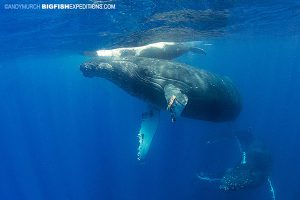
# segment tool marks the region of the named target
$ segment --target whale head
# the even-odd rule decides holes
[[[135,74],[135,70],[139,67],[137,65],[132,62],[128,59],[102,58],[104,59],[98,59],[86,62],[82,64],[81,63],[80,69],[84,76],[89,77],[99,77],[108,79],[113,78],[118,79],[116,78],[129,77],[127,76],[131,77]]]
[[[110,58],[108,59],[98,59],[86,62],[80,65],[80,69],[84,76],[89,78],[96,77],[103,78],[108,80],[112,82],[121,88],[125,90],[130,93],[135,93],[135,92],[139,86],[137,86],[140,82],[136,81],[138,78],[137,74],[137,70],[138,66],[132,62],[131,61],[130,59],[118,59]]]
[[[221,184],[220,184],[219,188],[224,191],[233,191],[242,189],[250,186],[254,184],[257,180],[257,176],[254,171],[249,168],[249,166],[241,164],[241,165],[236,166],[235,168],[229,169],[227,171],[221,180]]]
[[[84,76],[89,77],[93,77],[97,76],[98,77],[102,77],[106,78],[112,75],[114,70],[114,69],[113,65],[109,62],[104,60],[94,60],[92,61],[86,62],[80,65],[80,69]]]

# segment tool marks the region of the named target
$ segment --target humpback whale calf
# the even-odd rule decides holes
[[[268,181],[271,189],[270,190],[272,193],[273,199],[275,199],[275,195],[273,187],[270,179],[270,175],[272,166],[272,160],[271,155],[263,143],[263,142],[253,135],[251,129],[246,130],[231,132],[229,139],[230,138],[236,138],[238,142],[240,148],[241,156],[241,161],[232,168],[227,169],[220,177],[208,177],[203,175],[198,175],[198,178],[202,180],[215,181],[219,181],[219,189],[225,191],[234,191],[249,188],[257,187]]]
[[[199,54],[206,54],[206,52],[202,49],[195,46],[196,42],[157,42],[158,43],[153,43],[143,46],[135,47],[119,48],[107,50],[97,50],[96,52],[97,56],[102,57],[114,57],[121,58],[123,57],[134,56],[152,58],[165,59],[170,60],[180,56],[189,51]]]
[[[139,98],[147,102],[151,105],[151,109],[144,113],[141,128],[138,136],[139,140],[138,157],[139,160],[144,159],[149,149],[153,137],[157,129],[159,114],[159,110],[166,110],[170,113],[173,123],[178,116],[202,120],[217,122],[227,121],[235,119],[238,115],[241,109],[241,99],[238,91],[232,82],[228,77],[220,76],[204,70],[180,63],[164,60],[140,57],[128,57],[124,58],[114,58],[98,59],[86,62],[80,65],[80,69],[85,77],[99,77],[107,79],[120,87],[130,94]]]

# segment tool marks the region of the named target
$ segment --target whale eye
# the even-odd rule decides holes
[[[148,69],[146,68],[139,68],[138,70],[138,74],[141,76],[146,77],[144,76],[149,76],[150,74]]]

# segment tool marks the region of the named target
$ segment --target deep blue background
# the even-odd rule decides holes
[[[257,189],[228,193],[220,192],[215,184],[198,181],[195,174],[202,172],[215,172],[234,165],[239,159],[237,147],[233,141],[225,141],[210,145],[206,145],[206,139],[211,134],[234,129],[253,127],[254,133],[263,139],[271,151],[274,162],[272,178],[278,199],[291,200],[300,200],[299,184],[300,168],[299,154],[300,130],[299,116],[300,112],[300,29],[299,4],[294,2],[285,4],[269,1],[259,4],[246,2],[236,5],[231,0],[224,3],[216,1],[204,1],[200,3],[171,1],[167,3],[155,1],[127,2],[123,1],[115,11],[8,11],[1,8],[0,25],[1,40],[0,83],[0,199],[66,199],[70,200],[83,199],[149,200],[156,199],[253,199],[262,200],[272,198],[266,183]],[[231,13],[226,36],[212,37],[203,40],[214,45],[202,47],[208,52],[206,56],[187,54],[177,60],[228,76],[236,83],[243,97],[243,111],[235,122],[218,124],[181,118],[175,124],[171,123],[167,113],[161,113],[160,125],[147,159],[143,164],[136,161],[137,133],[140,127],[141,113],[147,106],[142,102],[129,95],[106,80],[84,78],[79,70],[79,65],[89,58],[82,55],[83,51],[101,47],[110,43],[110,37],[102,36],[104,32],[121,34],[128,29],[134,31],[143,18],[156,12],[176,9],[185,7],[194,8],[229,9]],[[119,13],[126,12],[132,14],[124,16]],[[142,7],[144,3],[150,7]]]

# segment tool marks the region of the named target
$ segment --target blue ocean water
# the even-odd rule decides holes
[[[300,53],[300,3],[296,1],[176,1],[160,1],[156,0],[134,1],[112,1],[116,6],[116,10],[6,10],[3,5],[10,1],[0,3],[0,142],[0,199],[78,200],[85,199],[131,200],[174,199],[232,199],[259,200],[272,199],[267,182],[257,188],[227,193],[220,191],[217,184],[200,181],[196,175],[202,172],[216,172],[232,166],[240,159],[235,141],[224,141],[208,146],[206,138],[213,134],[234,129],[241,129],[252,127],[255,135],[259,136],[267,145],[272,155],[273,161],[272,179],[277,199],[292,200],[300,199],[299,185],[300,169],[299,153],[300,131],[299,115],[300,111]],[[168,113],[162,112],[159,127],[148,156],[144,163],[137,162],[136,151],[138,145],[137,134],[140,128],[141,114],[147,107],[145,103],[131,96],[107,80],[96,78],[90,79],[83,76],[79,69],[81,63],[91,58],[83,52],[103,48],[144,44],[158,40],[184,41],[199,40],[211,45],[201,46],[208,52],[206,56],[187,54],[176,60],[182,62],[230,77],[238,87],[243,99],[243,109],[236,121],[228,123],[214,123],[181,118],[175,123],[171,123]],[[21,0],[16,3],[91,3],[87,0],[67,1],[31,1]],[[207,12],[196,14],[190,10]],[[181,15],[175,12],[185,10]]]

